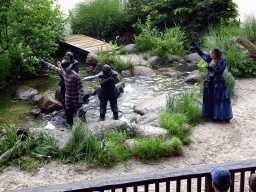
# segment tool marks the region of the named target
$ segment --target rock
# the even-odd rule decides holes
[[[166,106],[167,94],[162,94],[157,96],[156,96],[152,98],[147,99],[141,102],[135,104],[134,107],[134,111],[142,115],[143,115],[148,112],[158,110],[164,109]]]
[[[171,68],[158,68],[158,71],[161,72],[167,72],[171,70]]]
[[[172,77],[176,77],[181,75],[181,72],[177,71],[173,71],[164,73],[166,76]]]
[[[35,128],[30,128],[29,131],[32,135],[34,137],[38,137],[38,136],[40,132],[45,132],[53,136],[56,140],[57,145],[58,149],[62,151],[68,142],[69,138],[71,135],[71,131],[67,129],[51,129]]]
[[[129,53],[136,53],[136,49],[135,51],[136,45],[134,44],[129,44],[125,46],[126,51]]]
[[[132,68],[132,74],[135,76],[145,76],[150,77],[156,74],[155,73],[151,68],[143,66],[136,66]]]
[[[39,108],[44,112],[48,113],[53,111],[62,109],[63,107],[62,103],[56,99],[52,97],[53,96],[46,94],[48,95],[43,95],[40,99],[38,103]]]
[[[167,64],[165,60],[165,59],[162,58],[158,56],[153,56],[149,58],[148,61],[151,65],[159,67],[160,66],[165,66]]]
[[[119,92],[122,93],[124,92],[125,83],[123,82],[118,82],[120,83],[116,84],[116,88],[119,89]]]
[[[101,72],[103,67],[105,64],[103,63],[97,63],[93,71],[93,72],[97,73]]]
[[[169,137],[170,133],[168,130],[158,127],[151,126],[147,125],[139,125],[134,123],[131,127],[131,130],[137,138],[142,138],[144,136],[148,137],[153,136],[162,136]]]
[[[27,86],[21,85],[23,86],[19,86],[16,90],[15,94],[14,99],[23,100],[21,101],[27,100],[31,98],[35,95],[39,93],[38,92],[37,90]]]
[[[199,70],[195,70],[191,72],[184,80],[184,82],[194,82],[198,81],[198,78],[200,78],[200,71]]]
[[[163,110],[156,109],[158,110],[153,110],[149,112],[148,112],[142,116],[141,115],[137,116],[136,116],[135,120],[136,118],[136,123],[139,125],[148,125],[152,126],[159,127],[158,119],[159,113]]]
[[[129,127],[127,123],[125,121],[117,120],[107,120],[105,121],[101,121],[93,123],[87,125],[85,125],[89,127],[87,128],[93,132],[91,133],[95,133],[98,132],[102,130],[104,133],[108,131],[110,131],[116,128],[121,128],[123,130],[127,129]]]
[[[122,70],[121,73],[122,77],[132,77],[132,70],[130,69],[126,70]]]
[[[198,55],[198,53],[193,53],[186,56],[187,65],[190,66],[196,65],[202,60],[201,56]]]
[[[128,149],[133,150],[134,148],[134,146],[137,142],[138,144],[138,141],[134,139],[126,139],[125,142],[124,142]]]
[[[56,99],[62,103],[63,101],[63,95],[61,93],[61,88],[59,85],[55,92],[55,99]]]
[[[34,109],[30,111],[29,114],[35,118],[36,118],[40,115],[41,111],[40,109]]]
[[[39,101],[42,96],[43,95],[34,95],[32,100],[32,104],[35,105],[37,105]]]
[[[97,60],[99,60],[99,56],[96,54],[92,52],[91,52],[89,53],[88,54],[86,59],[86,63],[90,65],[91,66],[93,66],[93,68],[96,66],[99,61]]]

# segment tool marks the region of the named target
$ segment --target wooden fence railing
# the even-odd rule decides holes
[[[231,173],[232,185],[231,183],[230,192],[238,191],[243,192],[246,186],[248,190],[248,176],[256,171],[256,160],[246,160],[244,161],[240,161],[217,164],[206,165],[189,168],[179,169],[175,169],[147,174],[138,174],[125,176],[121,176],[116,178],[101,179],[79,182],[71,183],[60,185],[39,187],[37,188],[31,188],[16,190],[14,191],[25,192],[57,192],[62,191],[71,192],[78,191],[85,192],[98,191],[102,192],[108,190],[112,192],[137,192],[144,191],[146,192],[151,191],[160,192],[164,191],[169,192],[174,191],[178,192],[183,191],[191,192],[192,191],[200,192],[202,191],[209,192],[213,192],[211,176],[210,172],[212,168],[216,166],[220,166],[228,169]]]

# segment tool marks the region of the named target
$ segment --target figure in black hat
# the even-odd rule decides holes
[[[67,122],[72,128],[73,122],[73,113],[76,113],[83,103],[83,97],[84,91],[82,82],[80,76],[76,72],[71,69],[73,65],[68,62],[69,61],[63,60],[61,61],[61,65],[63,69],[63,70],[47,62],[40,58],[39,57],[39,61],[45,65],[50,69],[56,71],[59,75],[63,76],[65,87],[65,108],[67,120]]]
[[[117,99],[119,95],[120,94],[118,89],[116,88],[115,84],[119,83],[118,73],[116,71],[112,70],[110,66],[106,64],[105,64],[102,69],[102,72],[99,73],[98,76],[101,87],[97,93],[98,97],[100,101],[100,120],[103,121],[105,120],[105,117],[107,102],[109,100],[112,112],[113,112],[114,119],[117,120],[118,118],[118,114]]]
[[[68,56],[69,58],[70,63],[72,66],[71,65],[71,70],[76,71],[74,72],[79,73],[79,63],[78,61],[74,59],[74,55],[70,52],[66,52],[65,56]],[[61,80],[60,81],[58,84],[61,88],[61,92],[63,99],[62,103],[63,103],[65,109],[65,83],[64,79],[62,75],[60,75]]]

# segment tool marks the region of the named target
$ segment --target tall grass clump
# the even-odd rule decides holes
[[[164,157],[168,157],[176,155],[181,155],[182,153],[183,145],[179,138],[175,137],[170,138],[172,139],[167,139],[164,137],[150,136],[152,137],[146,138],[148,137],[144,137],[135,142],[133,152],[135,157],[139,158],[142,161],[156,160],[161,158]]]
[[[116,162],[125,161],[132,158],[132,153],[123,142],[127,139],[130,138],[130,132],[128,131],[124,131],[117,129],[116,129],[109,132],[106,132],[103,139],[105,144],[104,150],[100,150],[95,160],[101,164],[101,166],[105,167],[109,167],[113,166]]]
[[[82,122],[78,122],[72,129],[72,132],[67,144],[66,145],[63,150],[61,155],[61,159],[65,162],[70,163],[75,163],[81,161],[83,161],[88,162],[92,160],[97,156],[99,150],[103,149],[102,148],[104,143],[101,142],[100,137],[97,136],[99,135],[94,134],[88,129],[86,124]]]
[[[70,15],[71,27],[74,33],[77,34],[81,33],[82,34],[95,37],[115,37],[120,34],[124,32],[128,29],[130,29],[130,19],[131,15],[127,7],[126,2],[119,0],[94,0],[90,1],[85,1],[77,4],[73,10],[68,14]]]

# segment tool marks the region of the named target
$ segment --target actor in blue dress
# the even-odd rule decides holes
[[[214,47],[210,50],[210,54],[206,54],[201,51],[199,47],[196,43],[192,42],[192,46],[196,49],[198,53],[207,63],[211,63],[213,65],[206,67],[208,71],[206,75],[206,79],[207,79],[204,83],[203,96],[203,100],[202,111],[203,115],[213,119],[214,120],[218,120],[228,122],[233,118],[232,109],[229,92],[224,78],[222,75],[226,67],[226,60],[221,58],[220,54],[220,50],[216,47]]]

